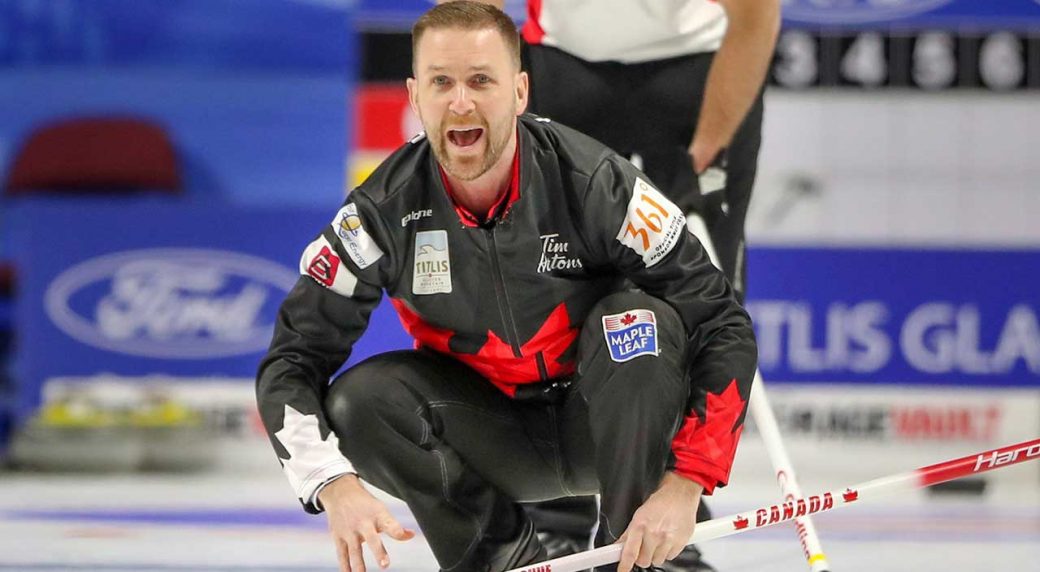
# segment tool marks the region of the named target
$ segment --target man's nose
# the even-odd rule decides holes
[[[470,113],[475,109],[475,105],[472,99],[469,91],[466,86],[460,85],[454,90],[452,99],[449,108],[454,114],[463,115]]]

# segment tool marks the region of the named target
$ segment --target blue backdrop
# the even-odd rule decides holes
[[[72,1],[0,0],[0,66],[38,66],[42,64],[145,67],[275,72],[342,73],[353,57],[348,45],[353,1],[263,0],[78,0]]]
[[[72,1],[0,0],[0,173],[5,172],[31,131],[55,120],[86,115],[137,115],[157,121],[171,135],[186,181],[186,190],[193,198],[251,205],[329,205],[341,200],[345,192],[348,135],[352,132],[351,98],[357,67],[357,44],[353,28],[353,2],[286,0],[164,0],[156,3],[133,0],[84,0]]]

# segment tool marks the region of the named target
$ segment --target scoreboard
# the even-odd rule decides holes
[[[1002,91],[1040,88],[1040,33],[1032,32],[923,29],[919,30],[870,30],[852,31],[784,29],[779,37],[770,79],[774,86],[796,89],[820,87],[861,88],[910,88],[928,90],[972,88]]]
[[[827,88],[875,89],[882,88],[904,88],[936,91],[965,88],[998,91],[1010,91],[1040,88],[1040,0],[782,0],[783,22],[770,77],[772,85],[790,89]]]

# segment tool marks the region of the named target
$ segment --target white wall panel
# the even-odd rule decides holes
[[[768,95],[759,176],[748,222],[750,240],[758,243],[989,246],[1040,246],[1040,112],[1040,103],[1034,94],[1000,95],[991,93],[843,92],[826,91],[798,92],[773,89]]]

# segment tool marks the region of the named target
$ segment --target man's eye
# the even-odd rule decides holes
[[[486,84],[491,82],[491,78],[488,76],[483,74],[479,74],[473,77],[474,83],[481,84]]]
[[[437,76],[433,78],[433,84],[439,86],[444,86],[449,84],[448,78],[444,76]]]

